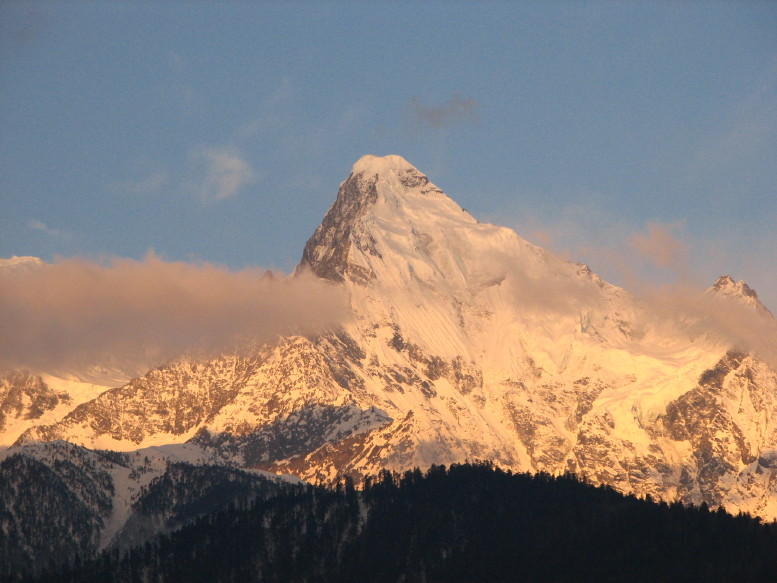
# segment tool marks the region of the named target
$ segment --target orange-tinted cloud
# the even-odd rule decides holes
[[[692,338],[703,336],[728,348],[752,353],[777,369],[777,320],[768,313],[762,312],[742,303],[736,299],[712,295],[684,285],[672,285],[649,293],[641,299],[649,312],[652,326],[659,326],[664,329],[670,327]]]
[[[676,270],[683,267],[687,264],[687,245],[677,234],[681,225],[677,223],[667,224],[647,222],[647,234],[636,234],[631,237],[630,242],[636,252],[657,267]]]
[[[24,367],[52,371],[81,369],[87,365],[116,366],[131,373],[163,363],[188,351],[215,353],[234,350],[246,341],[265,341],[281,334],[308,334],[339,324],[348,317],[346,298],[340,290],[307,273],[301,273],[292,278],[252,269],[236,272],[208,264],[166,262],[150,253],[144,260],[114,259],[103,264],[81,259],[65,259],[30,270],[0,270],[0,368]]]

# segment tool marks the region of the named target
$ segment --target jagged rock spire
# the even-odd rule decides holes
[[[300,265],[309,267],[320,277],[335,282],[343,281],[348,265],[348,256],[351,243],[350,237],[354,223],[377,199],[378,194],[376,187],[377,175],[370,176],[363,172],[356,172],[356,165],[354,170],[342,184],[334,203],[313,235],[305,244]]]

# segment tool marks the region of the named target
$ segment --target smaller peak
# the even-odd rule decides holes
[[[726,274],[718,278],[711,288],[707,291],[716,296],[733,299],[762,313],[771,314],[767,308],[762,304],[758,298],[756,291],[751,288],[744,280],[736,281]]]
[[[400,156],[396,155],[379,156],[369,155],[364,155],[353,165],[352,174],[358,174],[365,173],[382,175],[388,173],[395,173],[409,170],[418,172],[416,168]]]
[[[739,295],[750,298],[757,299],[757,294],[743,279],[737,282],[726,273],[718,278],[712,287],[713,292],[722,293],[725,295]]]
[[[724,274],[719,277],[713,285],[713,289],[717,290],[731,287],[736,285],[735,281],[727,274]]]

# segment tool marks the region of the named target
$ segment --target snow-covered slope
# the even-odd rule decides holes
[[[232,463],[297,475],[307,480],[329,482],[347,473],[357,478],[385,467],[399,469],[485,458],[515,470],[574,471],[622,490],[665,499],[719,505],[777,518],[777,402],[777,372],[748,353],[736,352],[723,335],[697,333],[686,321],[662,315],[592,273],[585,265],[567,262],[527,242],[509,229],[477,222],[403,158],[366,156],[357,162],[322,223],[305,246],[298,271],[310,270],[349,293],[354,318],[341,329],[314,337],[288,337],[244,354],[197,362],[183,360],[155,370],[74,409],[59,422],[30,428],[18,443],[62,439],[88,446],[124,450],[187,440]]]

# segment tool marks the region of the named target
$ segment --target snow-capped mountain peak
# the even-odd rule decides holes
[[[301,265],[309,267],[319,276],[334,282],[346,280],[363,285],[376,278],[372,259],[383,260],[388,248],[378,242],[379,234],[385,234],[389,240],[385,242],[397,252],[389,255],[400,255],[416,244],[416,239],[429,239],[421,232],[432,224],[441,222],[475,224],[476,220],[449,198],[424,175],[400,156],[391,155],[386,157],[364,156],[353,166],[351,174],[341,185],[337,198],[322,222],[304,248]]]
[[[383,175],[393,173],[412,171],[419,172],[416,168],[401,156],[397,155],[378,156],[372,155],[364,155],[353,165],[352,174],[359,174],[363,173]]]
[[[318,275],[332,282],[348,282],[361,286],[388,284],[413,287],[419,283],[460,299],[491,284],[505,279],[505,265],[510,264],[536,279],[550,271],[567,276],[580,270],[575,265],[561,260],[529,243],[507,228],[479,222],[414,167],[399,156],[365,156],[357,162],[348,178],[342,183],[335,202],[304,248],[300,266],[311,268]]]

